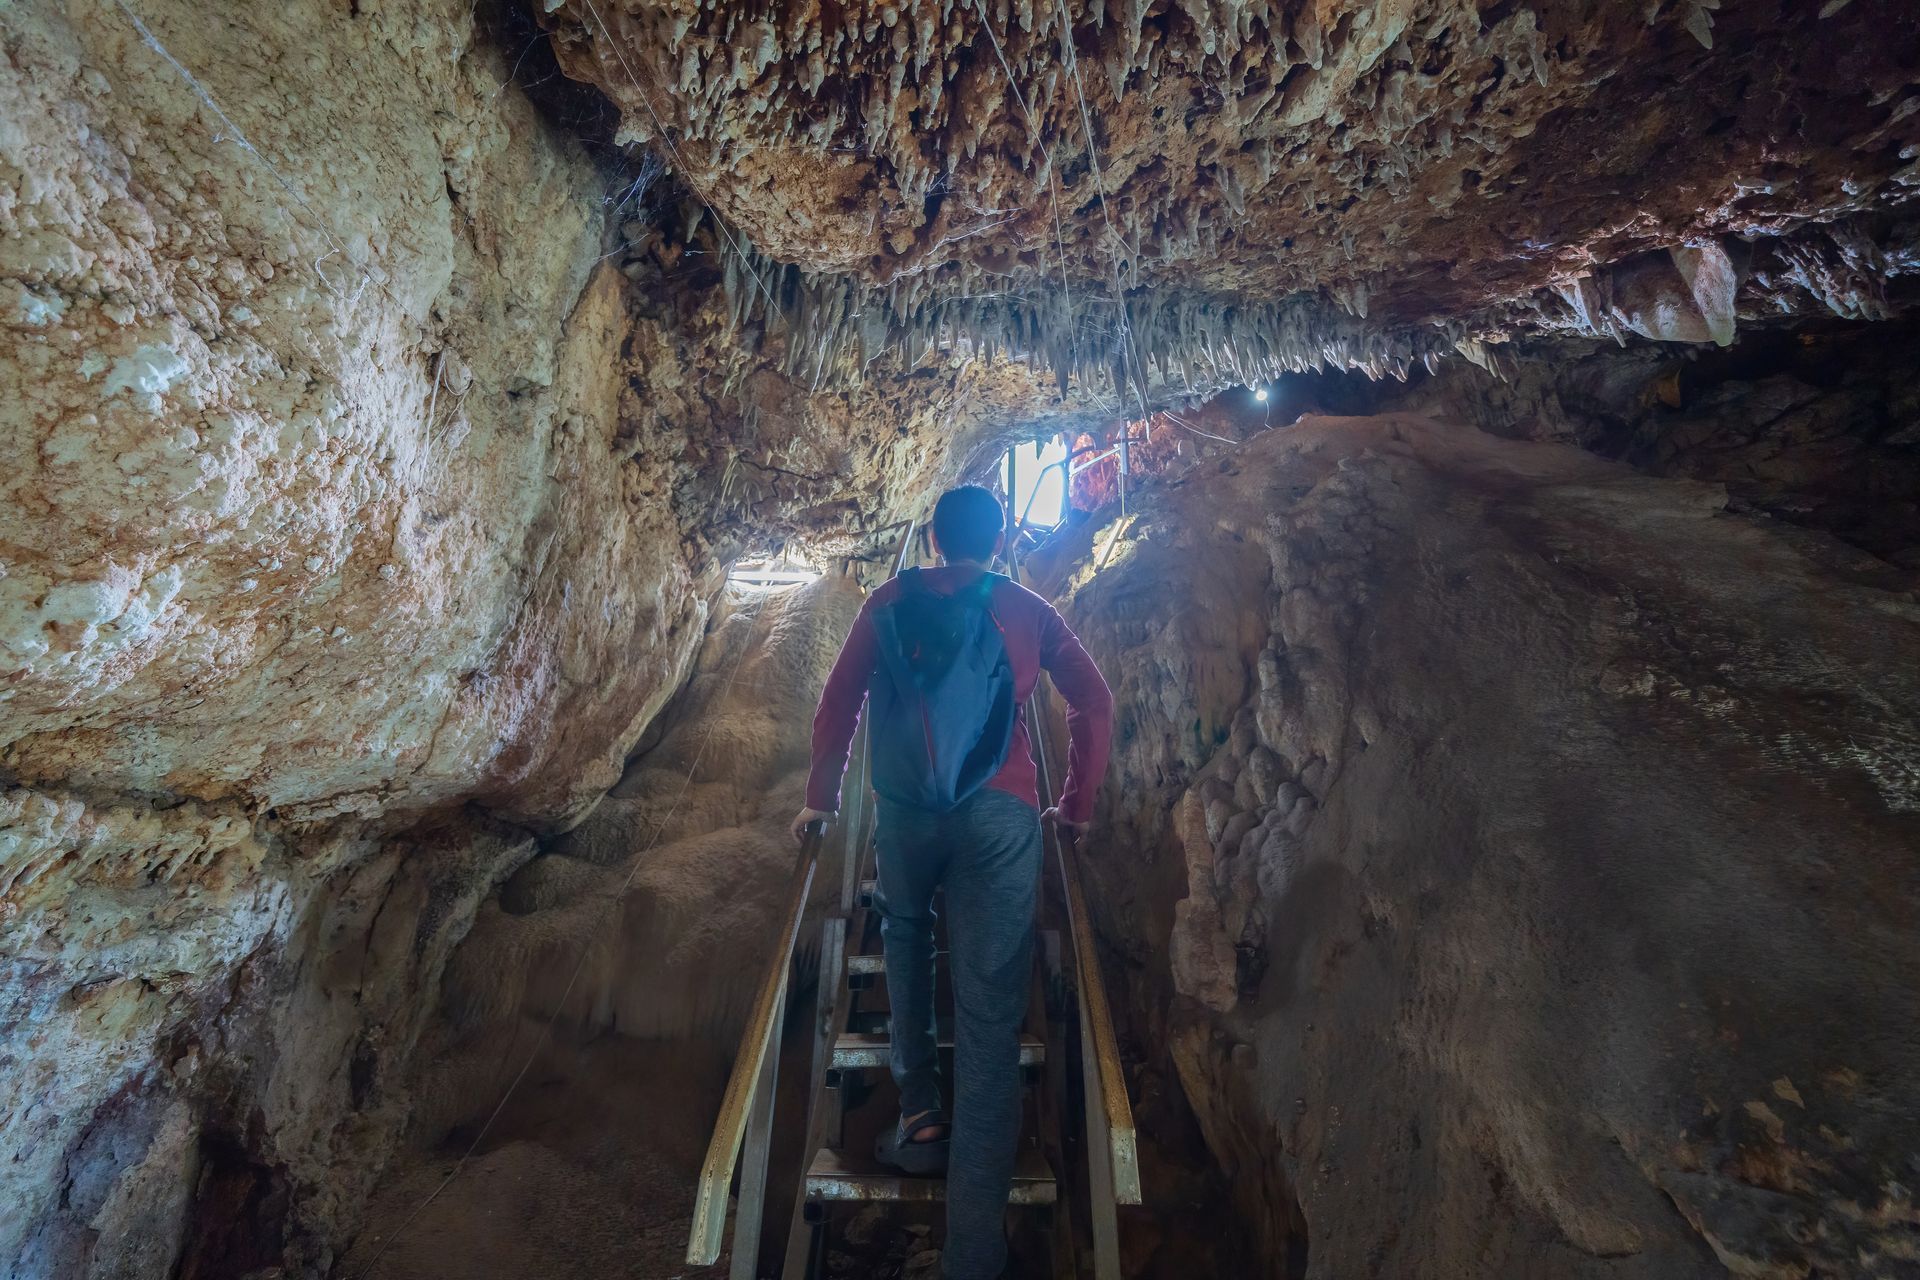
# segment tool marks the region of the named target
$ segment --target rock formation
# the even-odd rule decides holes
[[[1920,682],[1920,610],[1911,576],[1832,540],[1729,512],[1721,487],[1638,476],[1564,446],[1521,443],[1405,416],[1302,420],[1174,483],[1140,514],[1103,571],[1079,577],[1063,607],[1116,686],[1118,755],[1102,812],[1110,854],[1091,863],[1115,974],[1132,988],[1139,1043],[1164,1046],[1245,1211],[1279,1259],[1292,1241],[1318,1275],[1895,1275],[1915,1244],[1910,1159],[1920,1129],[1917,949],[1907,906],[1920,886]]]
[[[1340,397],[1370,408],[1414,409],[1477,425],[1498,435],[1573,443],[1652,473],[1725,484],[1733,508],[1820,530],[1909,569],[1920,566],[1920,416],[1916,408],[1909,356],[1917,333],[1911,319],[1884,325],[1816,328],[1793,334],[1753,335],[1734,350],[1701,354],[1646,345],[1625,352],[1563,343],[1545,349],[1504,382],[1473,367],[1396,392],[1372,387]]]
[[[620,106],[622,135],[656,143],[737,234],[733,251],[796,265],[819,281],[830,326],[871,350],[882,332],[910,343],[944,330],[1030,350],[1075,370],[1113,368],[1120,385],[1244,381],[1323,363],[1396,372],[1455,349],[1482,361],[1516,329],[1727,342],[1738,322],[1793,312],[1884,315],[1888,277],[1910,274],[1916,245],[1915,15],[1897,0],[1800,7],[1661,0],[1649,4],[1288,1],[1280,4],[950,0],[773,9],[682,0],[558,0],[544,6],[560,62]]]
[[[386,929],[418,933],[407,967],[366,976],[381,988],[433,983],[443,952],[491,882],[533,851],[525,831],[483,835],[496,818],[547,831],[574,824],[620,778],[626,755],[687,674],[726,560],[802,530],[831,551],[937,488],[1018,415],[1075,412],[1021,365],[936,358],[899,383],[818,392],[726,338],[720,274],[668,286],[659,260],[690,248],[679,237],[638,252],[609,222],[608,175],[534,110],[469,5],[424,1],[376,7],[12,6],[3,15],[0,260],[12,346],[0,369],[5,527],[0,536],[0,918],[6,921],[0,1023],[9,1056],[0,1132],[6,1176],[0,1254],[30,1275],[88,1257],[103,1274],[180,1246],[179,1204],[194,1194],[182,1153],[215,1139],[203,1097],[226,1094],[233,1150],[271,1169],[280,1212],[326,1238],[379,1158],[336,1130],[371,1072],[407,1058],[422,1011],[363,997],[331,1032],[323,1087],[270,1084],[308,1031],[273,1019],[341,996],[331,953],[358,902]],[[472,847],[435,873],[408,864],[408,828],[472,802],[491,816],[455,823]],[[173,1172],[140,1174],[139,1158],[157,1133],[171,1144]],[[244,1023],[256,1044],[215,1044]]]
[[[665,724],[591,818],[516,872],[484,904],[452,960],[416,1081],[408,1150],[377,1202],[347,1270],[384,1277],[537,1272],[557,1257],[583,1257],[577,1231],[607,1241],[594,1255],[636,1277],[672,1274],[683,1255],[694,1179],[732,1050],[766,962],[770,922],[782,911],[794,849],[784,825],[803,803],[811,704],[862,597],[852,579],[833,575],[807,587],[728,594],[690,680],[664,718]],[[478,1139],[475,1169],[414,1218],[451,1163]],[[491,1115],[530,1058],[541,1082]],[[563,1222],[539,1209],[549,1195],[569,1202]],[[789,1092],[797,1106],[805,1064],[797,1061]],[[546,1187],[537,1205],[526,1202],[527,1185]]]
[[[501,100],[495,54],[471,51],[467,24],[395,11],[356,22],[311,6],[232,13],[188,5],[146,9],[148,31],[191,56],[228,119],[204,104],[116,5],[6,12],[3,268],[13,299],[5,388],[4,692],[7,1098],[0,1116],[8,1172],[0,1255],[17,1274],[142,1274],[180,1248],[196,1184],[233,1183],[228,1232],[245,1216],[326,1218],[327,1171],[382,1127],[377,1110],[338,1128],[389,1052],[404,1056],[419,1017],[409,992],[432,976],[488,884],[527,842],[467,832],[439,859],[354,822],[492,792],[503,806],[564,817],[592,795],[581,774],[616,776],[621,746],[664,700],[703,626],[692,574],[665,513],[590,522],[584,510],[620,498],[621,472],[605,458],[622,324],[617,291],[596,267],[598,175],[518,99]],[[637,624],[614,632],[566,602],[567,579]],[[614,693],[562,674],[618,665],[652,673]],[[400,937],[363,966],[369,929]],[[262,48],[284,54],[271,81],[254,76]]]

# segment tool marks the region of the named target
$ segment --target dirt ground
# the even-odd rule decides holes
[[[584,1046],[552,1045],[528,1075],[493,1130],[454,1181],[422,1210],[421,1205],[454,1167],[472,1134],[458,1131],[441,1148],[388,1179],[369,1214],[369,1225],[336,1275],[373,1280],[587,1276],[653,1280],[713,1273],[683,1263],[696,1174],[724,1086],[729,1049],[715,1044],[648,1042],[606,1036]],[[398,1239],[373,1261],[383,1242],[404,1225]]]

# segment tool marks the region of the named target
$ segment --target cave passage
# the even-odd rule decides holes
[[[1007,1242],[1021,1280],[1902,1277],[1920,1256],[1920,290],[1920,11],[1910,2],[1267,0],[1246,4],[853,0],[827,7],[663,0],[15,1],[0,10],[0,1275],[26,1280],[594,1276],[930,1280],[950,1261],[939,1179],[894,1177],[869,1159],[897,1107],[864,763],[819,844],[797,844],[822,682],[895,571],[936,563],[927,520],[942,492],[978,483],[1007,502],[1012,568],[1104,673],[1114,732],[1084,838],[1042,846]],[[1055,801],[1069,718],[1044,680],[1018,720]]]

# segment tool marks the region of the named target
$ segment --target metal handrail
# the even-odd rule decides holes
[[[790,880],[788,903],[780,940],[768,962],[741,1040],[699,1178],[686,1259],[691,1266],[710,1266],[717,1260],[722,1249],[729,1188],[745,1134],[757,1082],[779,1029],[789,967],[823,843],[825,823],[817,822],[808,825]]]
[[[1121,452],[1122,446],[1116,445],[1075,465],[1074,460],[1082,450],[1070,453],[1067,457],[1042,467],[1032,490],[1019,518],[1015,523],[1016,528],[1025,529],[1028,525],[1028,516],[1048,473],[1057,469],[1065,468],[1067,472],[1062,482],[1070,487],[1073,478],[1101,462]],[[1085,449],[1093,449],[1098,447],[1091,445]]]
[[[1111,1011],[1100,970],[1078,860],[1077,837],[1069,832],[1056,832],[1056,847],[1067,898],[1067,909],[1084,1009],[1091,1030],[1102,1104],[1107,1121],[1116,1202],[1136,1206],[1142,1202],[1135,1127],[1125,1083]]]
[[[914,537],[920,527],[917,517],[904,521],[906,530],[895,558],[893,576],[899,576],[903,571],[911,552]]]

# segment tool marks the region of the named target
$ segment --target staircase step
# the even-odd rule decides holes
[[[834,1042],[830,1067],[839,1070],[860,1070],[883,1069],[889,1065],[890,1043],[887,1035],[844,1033]],[[1035,1037],[1023,1034],[1020,1044],[1020,1063],[1024,1066],[1038,1065],[1045,1060],[1044,1042]],[[938,1042],[942,1049],[952,1049],[951,1036],[943,1034]]]
[[[806,1175],[806,1198],[811,1201],[939,1201],[944,1199],[944,1179],[936,1177],[913,1177],[847,1151],[824,1149],[817,1152]],[[1010,1202],[1017,1205],[1048,1205],[1056,1202],[1057,1190],[1054,1177],[1039,1149],[1024,1142],[1017,1156]]]
[[[882,975],[885,971],[884,952],[874,952],[847,956],[847,971],[850,976]],[[945,948],[935,951],[935,964],[945,964],[949,953]]]
[[[891,1015],[886,1009],[858,1009],[850,1015],[849,1023],[841,1029],[841,1035],[854,1034],[872,1036],[884,1036],[888,1034],[891,1023]],[[938,1030],[946,1030],[951,1024],[946,1023],[939,1026]]]

